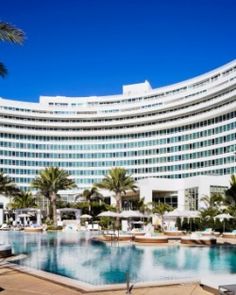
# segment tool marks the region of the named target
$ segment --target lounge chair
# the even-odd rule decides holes
[[[11,245],[0,244],[0,258],[3,258],[8,257],[12,255],[12,249]]]
[[[133,235],[131,234],[124,233],[116,231],[107,231],[109,232],[104,232],[102,238],[101,236],[101,240],[106,241],[129,241],[133,240]]]
[[[188,245],[197,246],[195,245],[204,246],[208,246],[215,245],[216,243],[216,238],[212,236],[204,236],[199,232],[195,232],[188,236],[182,237],[181,240],[181,244]]]
[[[200,233],[204,236],[212,236],[219,237],[220,236],[220,232],[216,232],[211,228],[206,228],[205,230]]]
[[[10,226],[5,223],[4,222],[0,228],[0,230],[5,231],[9,231],[11,229]]]
[[[164,236],[156,236],[146,235],[144,236],[136,236],[134,237],[134,241],[138,243],[142,243],[157,244],[168,243],[168,237]]]
[[[24,230],[26,232],[42,232],[43,230],[43,226],[40,226],[35,224],[28,227],[25,227]]]
[[[175,230],[165,230],[164,233],[165,235],[170,236],[174,236],[174,237],[178,236],[182,236],[186,234],[186,232],[184,231],[173,229]]]
[[[236,230],[231,231],[233,232],[223,232],[222,235],[223,238],[236,239]]]

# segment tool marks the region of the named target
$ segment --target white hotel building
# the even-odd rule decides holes
[[[182,209],[197,209],[201,206],[200,201],[202,195],[224,190],[229,184],[230,175],[236,172],[236,60],[215,70],[183,82],[153,90],[147,81],[139,84],[123,86],[123,94],[109,96],[75,97],[40,97],[39,103],[33,103],[0,99],[0,170],[9,175],[20,187],[27,189],[33,179],[40,170],[50,166],[58,166],[68,171],[71,176],[76,182],[80,190],[89,187],[95,182],[99,182],[111,167],[124,167],[136,179],[140,189],[139,196],[144,198],[148,202],[153,200],[167,202]]]

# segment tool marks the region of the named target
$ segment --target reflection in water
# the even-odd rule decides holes
[[[126,274],[128,272],[132,282],[179,278],[194,277],[215,273],[221,274],[236,273],[236,247],[232,246],[202,247],[160,246],[143,246],[128,244],[107,244],[91,241],[89,233],[79,233],[75,232],[63,233],[40,233],[8,232],[0,232],[0,238],[2,243],[8,243],[12,244],[14,254],[27,253],[27,258],[17,262],[20,264],[58,274],[94,284],[104,284],[125,282]]]

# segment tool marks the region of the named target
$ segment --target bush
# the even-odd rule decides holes
[[[182,229],[182,225],[181,218],[179,217],[177,217],[175,226],[176,226],[177,229],[180,230]]]
[[[101,217],[99,221],[99,225],[101,226],[103,230],[106,229],[113,229],[114,227],[114,219],[109,217]]]

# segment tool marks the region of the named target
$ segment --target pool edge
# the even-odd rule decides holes
[[[45,271],[35,269],[28,267],[22,266],[9,262],[0,263],[1,266],[24,273],[51,282],[79,291],[88,293],[89,292],[96,292],[109,291],[122,290],[126,289],[126,283],[118,284],[98,285],[94,285],[77,280],[62,276],[57,274],[53,274]],[[161,281],[143,282],[138,282],[133,284],[135,289],[139,288],[156,287],[160,287],[177,285],[192,284],[197,284],[201,285],[201,281],[199,279],[195,279],[185,279],[165,280]]]

